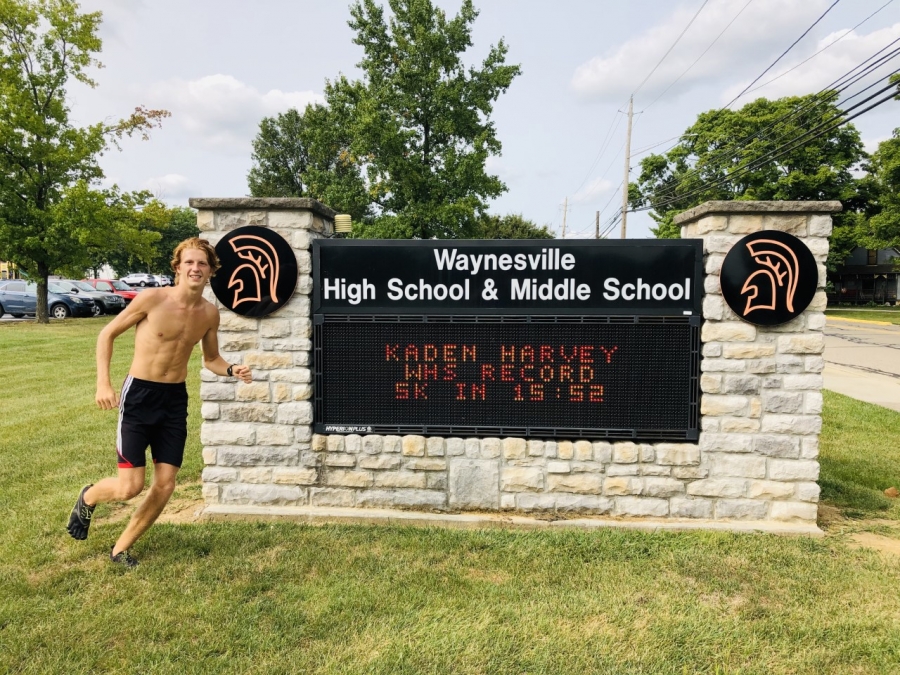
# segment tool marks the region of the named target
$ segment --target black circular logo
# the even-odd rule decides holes
[[[782,324],[794,319],[806,309],[814,297],[818,284],[818,271],[815,259],[808,247],[798,237],[779,231],[767,230],[745,236],[731,248],[723,262],[720,279],[722,293],[727,304],[741,319],[753,324],[767,326]]]
[[[250,317],[263,317],[275,312],[287,303],[296,288],[298,277],[298,269],[295,254],[286,240],[278,234],[266,228],[255,226],[246,226],[230,232],[218,242],[215,249],[222,266],[210,282],[214,294],[224,306],[238,314]]]

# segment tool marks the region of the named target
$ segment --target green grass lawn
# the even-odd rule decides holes
[[[877,321],[881,321],[900,325],[900,306],[887,307],[881,306],[869,308],[852,306],[838,307],[830,307],[825,312],[827,316],[831,317],[855,320]]]
[[[74,320],[43,325],[0,325],[5,386],[0,391],[0,672],[23,673],[510,673],[673,673],[893,673],[900,664],[900,561],[868,549],[850,548],[847,533],[868,527],[898,538],[898,507],[879,492],[900,480],[900,414],[827,393],[822,448],[822,496],[854,518],[819,539],[714,533],[464,531],[392,527],[310,526],[288,523],[157,524],[134,548],[143,565],[130,572],[111,567],[106,557],[128,510],[102,505],[88,541],[71,541],[63,527],[80,486],[114,470],[115,413],[95,409],[93,344],[103,320]],[[187,385],[193,394],[189,445],[176,499],[196,498],[200,468],[197,362]],[[130,356],[130,336],[125,335],[114,353],[114,380],[124,379]]]

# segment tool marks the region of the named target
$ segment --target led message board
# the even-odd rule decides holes
[[[702,251],[698,242],[683,240],[670,247],[661,242],[454,242],[373,242],[324,240],[313,243],[315,412],[314,429],[317,433],[359,433],[655,440],[695,440],[698,436],[700,298]],[[449,267],[454,252],[466,254],[466,262]]]

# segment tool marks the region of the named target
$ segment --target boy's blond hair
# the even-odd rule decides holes
[[[178,267],[181,263],[181,257],[183,252],[188,249],[196,249],[205,252],[211,271],[211,276],[214,276],[216,272],[221,266],[214,248],[207,240],[197,237],[193,237],[180,242],[174,250],[172,259],[170,265],[175,275],[175,283],[177,286],[178,280]]]

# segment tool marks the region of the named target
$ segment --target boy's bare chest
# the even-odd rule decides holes
[[[142,330],[147,338],[159,344],[166,344],[181,345],[192,347],[200,341],[208,329],[205,312],[198,310],[188,310],[171,309],[162,311],[153,312],[146,317]]]

